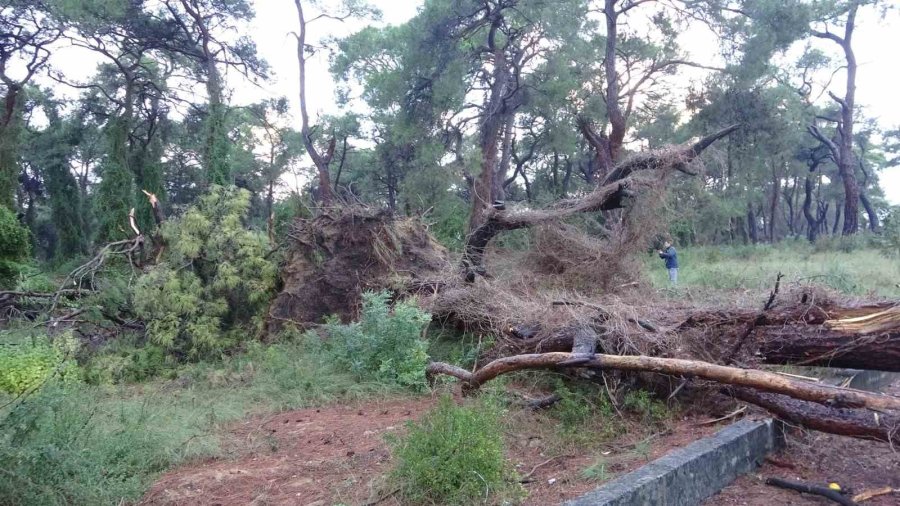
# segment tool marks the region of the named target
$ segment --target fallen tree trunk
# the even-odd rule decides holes
[[[730,392],[737,399],[762,407],[777,417],[791,424],[822,432],[865,439],[872,439],[892,443],[900,440],[900,416],[893,414],[878,413],[866,410],[830,408],[810,402],[799,400],[783,395],[761,392],[748,388],[732,388]]]
[[[484,264],[484,253],[490,241],[501,232],[531,227],[581,213],[616,209],[624,207],[624,201],[637,187],[652,185],[655,180],[638,177],[640,172],[672,169],[691,174],[687,166],[713,143],[738,129],[741,125],[734,125],[705,137],[692,145],[634,155],[618,165],[598,188],[581,198],[562,200],[548,209],[507,212],[502,209],[492,209],[485,213],[484,222],[469,234],[466,240],[462,263],[466,281],[473,282],[476,275],[486,275]]]
[[[760,338],[758,353],[766,363],[827,366],[900,372],[900,305],[885,306],[874,306],[835,312],[838,317],[824,321],[821,326],[813,328],[795,325],[768,329]]]
[[[470,372],[447,363],[432,363],[427,366],[426,373],[430,378],[439,373],[453,376],[463,381],[465,390],[470,391],[501,375],[521,370],[574,366],[603,370],[607,369],[640,372],[651,372],[683,377],[694,377],[729,385],[742,386],[773,393],[783,394],[794,398],[840,408],[864,408],[880,410],[900,410],[900,398],[855,390],[793,380],[778,374],[757,370],[723,366],[699,361],[643,356],[595,354],[591,355],[567,353],[545,353],[510,356],[492,361],[476,371]]]
[[[783,364],[806,365],[900,372],[900,332],[866,335],[847,334],[833,331],[814,337],[807,337],[799,333],[787,331],[777,331],[766,336],[759,348],[759,352],[764,362],[772,364]]]

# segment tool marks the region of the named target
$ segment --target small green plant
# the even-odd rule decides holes
[[[583,470],[581,474],[585,478],[589,480],[598,482],[607,481],[610,479],[610,474],[607,470],[607,466],[606,459],[602,457],[598,457],[593,464]]]
[[[658,400],[653,398],[651,394],[645,390],[632,390],[625,394],[622,405],[625,409],[642,417],[643,423],[660,423],[667,417],[668,411],[664,403]]]
[[[558,378],[554,387],[555,392],[562,399],[549,410],[549,414],[560,422],[561,428],[559,435],[564,443],[580,446],[595,445],[617,434],[623,430],[621,422],[616,413],[613,405],[606,393],[598,389],[594,384],[583,385],[576,383],[567,384]]]
[[[67,383],[76,382],[79,376],[74,356],[78,345],[77,340],[68,333],[56,337],[53,343],[35,340],[34,342],[0,343],[0,391],[17,395],[39,388],[55,375],[58,380]]]
[[[422,338],[423,332],[431,319],[430,315],[417,307],[413,301],[400,301],[392,307],[389,303],[390,296],[387,291],[364,293],[360,321],[345,325],[333,318],[328,321],[326,328],[330,337],[326,345],[335,361],[341,366],[346,367],[361,380],[373,380],[419,390],[426,389],[425,369],[428,359],[428,341]]]
[[[488,402],[475,403],[468,406],[457,406],[448,395],[439,400],[437,407],[422,418],[420,422],[408,424],[409,432],[405,437],[392,442],[397,464],[391,475],[398,485],[402,497],[411,504],[473,504],[486,502],[493,497],[516,494],[517,487],[510,485],[511,472],[504,456],[500,412],[496,406]]]

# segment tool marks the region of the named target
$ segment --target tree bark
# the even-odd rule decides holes
[[[866,410],[831,408],[815,403],[794,399],[789,396],[762,392],[749,388],[734,388],[730,390],[736,398],[762,407],[786,422],[822,432],[865,439],[871,439],[887,442],[896,442],[900,436],[900,417],[895,414],[876,414]]]

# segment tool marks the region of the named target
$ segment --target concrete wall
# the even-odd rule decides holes
[[[579,498],[566,502],[565,506],[692,506],[713,495],[741,475],[759,466],[768,453],[783,443],[781,425],[770,418],[760,421],[743,420],[720,431],[713,436],[695,442],[646,465],[635,471],[618,478]]]

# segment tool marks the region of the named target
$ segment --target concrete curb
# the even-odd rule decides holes
[[[692,506],[715,494],[739,476],[759,466],[767,454],[783,444],[782,425],[771,418],[760,421],[743,420],[732,425],[707,438],[702,439],[652,462],[634,471],[607,483],[582,497],[566,502],[564,506]]]

